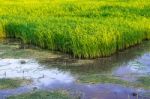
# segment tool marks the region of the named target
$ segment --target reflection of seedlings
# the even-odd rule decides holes
[[[25,60],[21,60],[20,63],[22,64],[26,64],[26,61]]]

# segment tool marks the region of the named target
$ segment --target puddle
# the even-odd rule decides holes
[[[72,76],[71,75],[69,72],[65,72],[57,69],[57,68],[50,69],[44,68],[46,67],[41,65],[35,60],[31,59],[1,59],[0,62],[0,78],[20,78],[29,79],[33,80],[33,84],[36,86],[44,85],[48,85],[56,82],[65,83],[69,83],[74,81],[74,77]],[[23,64],[21,64],[21,61],[23,60],[26,62]]]
[[[6,97],[10,95],[14,95],[28,92],[39,89],[46,90],[54,90],[61,89],[68,90],[73,97],[79,95],[81,99],[150,99],[150,97],[146,94],[150,94],[150,89],[144,89],[143,87],[139,87],[135,88],[134,86],[130,86],[126,87],[123,85],[115,84],[109,83],[105,83],[99,82],[95,84],[77,82],[79,76],[80,77],[85,76],[87,80],[90,80],[89,77],[98,77],[93,75],[102,75],[106,76],[110,75],[116,77],[123,80],[123,81],[127,81],[135,83],[138,78],[148,76],[150,75],[150,42],[146,42],[141,45],[119,53],[107,58],[102,58],[90,60],[80,60],[64,58],[59,55],[53,55],[57,57],[52,57],[53,54],[49,54],[49,52],[43,51],[36,51],[31,49],[27,49],[16,51],[16,47],[9,45],[1,44],[4,45],[0,47],[0,78],[13,78],[11,79],[18,78],[31,79],[32,83],[28,85],[22,86],[18,88],[14,89],[0,90],[0,99]],[[100,77],[93,79],[102,79]],[[5,45],[7,50],[5,52]],[[29,56],[33,53],[32,57]],[[17,57],[14,55],[18,55]]]
[[[147,76],[145,75],[150,75],[150,53],[145,53],[144,55],[138,58],[128,62],[127,64],[121,65],[121,66],[116,68],[113,72],[113,73],[115,76],[119,76],[121,79],[129,81],[133,81],[137,80],[138,77]]]

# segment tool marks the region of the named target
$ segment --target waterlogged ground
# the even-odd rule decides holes
[[[0,99],[5,98],[9,96],[22,94],[35,91],[44,91],[63,90],[67,91],[72,98],[91,99],[150,99],[150,42],[146,41],[142,44],[124,51],[121,51],[110,57],[88,60],[81,60],[73,59],[70,57],[57,52],[50,52],[46,50],[42,50],[37,48],[33,46],[26,46],[25,49],[20,49],[20,44],[17,42],[4,41],[0,43],[0,82],[5,79],[19,79],[24,80],[24,82],[28,81],[28,83],[22,84],[16,85],[16,87],[12,87],[4,89],[5,88],[0,88]],[[22,97],[21,95],[17,97]]]

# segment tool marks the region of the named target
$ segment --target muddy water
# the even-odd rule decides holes
[[[69,56],[58,53],[51,53],[51,52],[38,49],[19,49],[18,43],[8,44],[0,43],[0,78],[9,78],[13,79],[16,78],[31,79],[32,83],[28,85],[22,86],[18,88],[14,89],[0,90],[0,96],[3,97],[11,95],[24,93],[39,89],[46,90],[54,90],[61,89],[68,90],[72,96],[78,96],[82,99],[150,99],[150,97],[144,94],[150,94],[150,89],[149,84],[145,85],[144,86],[145,82],[140,82],[137,80],[141,77],[150,77],[150,42],[148,41],[138,46],[129,49],[118,53],[110,57],[88,60],[79,60],[70,58]],[[99,80],[106,76],[107,77],[114,77],[122,81],[127,82],[126,84],[123,84],[111,81],[111,79],[104,78],[107,82]],[[137,83],[141,83],[139,87]],[[146,79],[147,82],[147,78]]]

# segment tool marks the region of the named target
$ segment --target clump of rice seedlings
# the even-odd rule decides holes
[[[96,0],[92,1],[86,0],[80,1],[76,0],[70,1],[62,0],[58,1],[44,0],[41,1],[37,0],[25,0],[9,1],[1,0],[2,4],[0,4],[0,37],[4,37],[21,39],[23,44],[32,44],[46,49],[53,50],[57,50],[62,52],[71,54],[73,57],[84,58],[92,58],[99,57],[108,56],[118,51],[140,43],[146,39],[150,39],[150,14],[149,12],[150,8],[150,4],[147,0],[143,0],[142,4],[140,0],[134,1],[135,0],[124,1],[114,0],[113,2],[107,1],[98,1]]]

